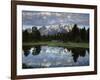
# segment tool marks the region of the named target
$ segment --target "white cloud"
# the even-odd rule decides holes
[[[63,21],[64,23],[64,19],[63,19],[58,20],[62,23]]]
[[[69,15],[66,17],[69,19],[71,19],[71,16]]]
[[[48,18],[45,16],[43,16],[44,21],[46,19]]]
[[[36,15],[32,12],[23,12],[23,14],[22,12],[23,16],[31,16]]]
[[[40,15],[46,16],[50,16],[52,14],[49,12],[40,12]]]
[[[54,24],[55,22],[55,20],[51,20],[49,24]]]
[[[61,17],[63,15],[60,13],[55,13],[56,16]]]

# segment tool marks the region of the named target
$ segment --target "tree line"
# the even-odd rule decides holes
[[[29,42],[34,41],[32,42],[41,41],[52,41],[53,40],[67,42],[69,41],[74,42],[89,42],[89,28],[87,29],[84,28],[86,27],[82,28],[78,28],[77,24],[74,24],[73,28],[71,28],[73,29],[68,32],[67,31],[63,33],[62,31],[62,33],[58,32],[57,34],[49,35],[41,35],[39,30],[35,27],[32,28],[32,32],[30,33],[26,30],[23,31],[23,42]]]

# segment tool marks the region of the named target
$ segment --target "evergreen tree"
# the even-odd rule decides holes
[[[72,29],[72,30],[71,34],[72,32],[71,39],[76,42],[80,42],[81,38],[80,40],[80,31],[78,27],[77,28],[77,24],[76,23]]]
[[[85,27],[81,29],[80,34],[81,34],[81,38],[82,42],[86,42],[87,38],[87,33]]]

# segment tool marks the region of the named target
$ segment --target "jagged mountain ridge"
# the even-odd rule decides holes
[[[41,35],[51,35],[59,33],[66,33],[72,30],[73,26],[74,25],[62,24],[57,24],[59,25],[55,25],[41,26],[34,26],[31,28],[27,28],[27,30],[30,34],[32,32],[32,28],[38,27],[37,28],[40,32]]]
[[[73,26],[71,25],[50,25],[48,26],[44,26],[39,29],[39,30],[42,36],[43,35],[51,35],[59,33],[65,33],[70,31],[70,29],[71,31]]]

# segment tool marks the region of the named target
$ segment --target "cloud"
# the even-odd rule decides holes
[[[61,13],[57,13],[56,11],[55,15],[59,17],[63,16],[62,15]]]
[[[62,23],[65,21],[62,19],[60,19],[59,22]]]
[[[43,19],[46,20],[48,18],[45,16],[43,16]]]
[[[51,13],[49,12],[40,12],[39,14],[43,16],[51,16]]]
[[[23,22],[23,25],[40,25],[38,26],[43,25],[56,24],[65,23],[68,24],[66,23],[71,24],[76,24],[74,23],[84,25],[89,25],[89,14],[81,13],[74,13],[60,12],[52,12],[38,11],[23,11],[22,13],[23,17],[22,15],[23,20],[22,18]]]
[[[54,20],[52,20],[48,23],[51,24],[55,24],[57,22]]]
[[[69,15],[66,17],[69,19],[71,19],[71,16]]]

